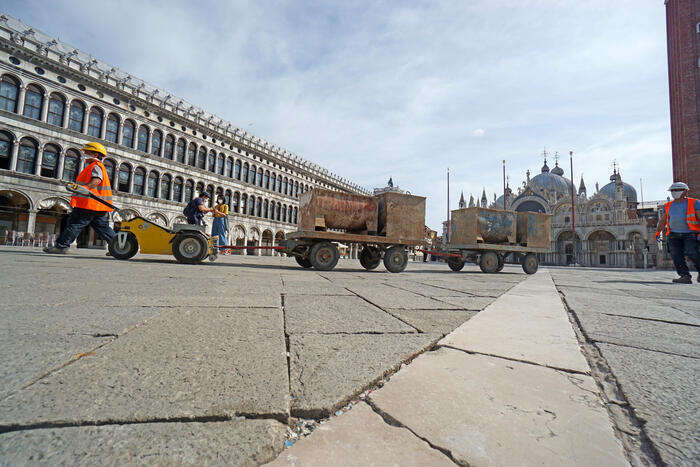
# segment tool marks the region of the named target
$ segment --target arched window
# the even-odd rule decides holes
[[[161,130],[154,130],[152,135],[151,150],[151,155],[155,155],[160,157],[161,155],[162,137],[163,138]]]
[[[47,123],[57,126],[62,127],[63,123],[63,119],[65,111],[65,99],[59,94],[54,93],[50,96],[48,108]]]
[[[241,199],[240,208],[241,214],[245,214],[248,212],[246,211],[247,205],[247,200],[248,198],[246,193],[242,194]]]
[[[226,161],[225,171],[225,175],[230,178],[234,177],[233,176],[233,162],[232,158],[227,158]]]
[[[96,107],[93,107],[90,112],[88,119],[88,135],[96,138],[100,138],[101,134],[103,119],[103,114],[102,110]]]
[[[174,156],[175,141],[174,136],[169,134],[166,138],[165,141],[164,155],[166,159],[173,160]]]
[[[185,185],[185,197],[184,201],[185,203],[189,203],[193,198],[194,184],[192,180],[187,180],[186,184]]]
[[[262,204],[263,206],[262,199],[260,198],[258,198],[256,205],[256,216],[258,217],[262,217]]]
[[[264,187],[269,190],[270,182],[270,172],[266,170],[264,176]]]
[[[277,180],[277,191],[280,193],[282,193],[282,176],[280,175]]]
[[[282,214],[282,220],[283,222],[287,222],[287,206],[285,205],[283,205]]]
[[[298,223],[298,208],[296,207],[294,207],[294,218],[293,223],[296,224]]]
[[[198,182],[196,185],[196,191],[195,196],[200,196],[201,194],[204,190],[204,185],[202,182]]]
[[[31,174],[35,174],[37,153],[38,151],[37,144],[34,140],[27,138],[23,138],[20,143],[17,165],[17,171],[22,173]]]
[[[206,166],[207,152],[206,148],[203,146],[201,146],[197,155],[197,167],[201,169],[206,170]]]
[[[70,130],[78,132],[82,132],[83,124],[85,116],[85,105],[78,101],[73,101],[71,104],[69,114],[69,124],[68,126]]]
[[[275,216],[275,203],[274,201],[270,201],[270,206],[269,219],[274,220]]]
[[[248,213],[250,216],[254,216],[255,215],[255,211],[256,199],[254,196],[251,196],[249,200],[249,211]]]
[[[223,189],[222,187],[218,187],[216,190],[214,200],[215,201],[217,200],[219,196],[222,196],[223,198]]]
[[[113,185],[114,181],[115,166],[116,166],[114,160],[107,158],[108,159],[104,159],[103,163],[107,172],[109,178],[110,184],[111,185]]]
[[[290,206],[288,206],[288,214],[287,219],[289,223],[292,223],[292,218],[293,208],[290,204]]]
[[[261,187],[263,186],[263,167],[259,168],[257,175],[257,185]]]
[[[130,120],[125,120],[123,127],[122,141],[122,145],[129,148],[133,148],[134,146],[135,124]]]
[[[276,220],[279,221],[281,220],[281,207],[282,207],[280,203],[277,203],[276,210]]]
[[[42,161],[40,175],[46,177],[57,178],[57,170],[59,153],[59,149],[55,146],[51,144],[49,144],[44,147],[42,158]]]
[[[8,75],[4,75],[0,80],[0,109],[15,113],[17,112],[17,103],[19,91],[19,82],[14,78]]]
[[[229,206],[230,209],[231,207],[231,190],[226,190],[225,193],[224,198],[225,204]]]
[[[224,162],[225,159],[223,153],[219,153],[217,160],[217,171],[219,175],[224,175],[224,169],[225,171]]]
[[[267,219],[269,214],[269,203],[267,199],[266,201],[265,199],[264,204],[263,218]]]
[[[196,144],[194,143],[190,143],[187,154],[187,164],[193,167],[197,166],[196,165]]]
[[[0,169],[4,169],[9,170],[10,166],[11,157],[13,150],[13,139],[12,135],[4,131],[0,131]]]
[[[234,166],[234,173],[235,179],[240,180],[241,180],[241,171],[242,165],[240,160],[236,160]]]
[[[177,157],[176,155],[177,162],[183,163],[184,164],[185,162],[186,144],[184,139],[179,139],[177,145]]]
[[[271,188],[273,192],[275,190],[276,180],[277,180],[276,173],[273,172],[271,178]]]
[[[216,173],[216,159],[217,159],[215,151],[210,151],[208,155],[207,169],[211,172]]]
[[[180,202],[182,202],[183,191],[183,179],[179,177],[176,177],[173,184],[173,201]]]
[[[245,182],[247,182],[249,174],[249,165],[247,162],[243,164],[242,180]]]
[[[63,168],[62,179],[66,181],[75,181],[77,175],[80,162],[80,156],[78,152],[73,149],[69,149],[64,157],[64,163]]]
[[[237,192],[235,192],[233,196],[233,201],[232,210],[237,213],[239,212],[240,198],[240,194]]]
[[[165,174],[161,177],[160,188],[160,195],[161,199],[169,200],[170,196],[170,187],[171,179],[170,175]]]
[[[31,119],[39,120],[41,115],[41,110],[43,98],[43,90],[35,85],[30,85],[26,88],[23,115]]]
[[[299,192],[299,184],[298,182],[294,182],[294,196],[298,198]]]
[[[105,136],[106,141],[117,143],[119,130],[119,125],[120,119],[116,114],[112,113],[107,117]]]
[[[148,148],[149,133],[149,129],[146,125],[141,125],[138,130],[137,149],[140,151],[146,152]]]
[[[252,165],[250,169],[249,175],[249,179],[247,180],[246,181],[251,184],[255,185],[256,179],[255,181],[256,177],[257,169],[255,165]]]
[[[159,176],[158,172],[151,171],[148,177],[147,186],[147,194],[149,197],[156,198],[158,197],[158,182]]]
[[[139,195],[143,195],[144,193],[145,182],[146,176],[146,172],[144,168],[140,167],[134,171],[133,193]]]
[[[285,177],[283,183],[283,192],[286,196],[288,193],[288,179],[289,178]]]

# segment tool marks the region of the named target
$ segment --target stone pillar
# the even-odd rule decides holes
[[[28,217],[27,232],[31,234],[34,234],[35,230],[37,210],[35,209],[29,209],[28,212]]]
[[[125,121],[121,120],[118,125],[117,130],[117,139],[116,144],[121,146],[122,144],[123,128],[124,122]],[[107,124],[105,120],[105,129]]]
[[[101,139],[104,140],[106,136],[107,114],[103,114],[103,118],[101,127],[100,136]]]
[[[135,168],[134,170],[133,168],[130,174],[129,185],[129,193],[133,193],[134,177]],[[146,182],[147,184],[147,179]],[[118,175],[117,176],[118,178]]]
[[[44,92],[42,101],[42,105],[40,115],[40,120],[44,122],[47,120],[47,116],[49,100],[49,94],[48,92]]]
[[[89,108],[86,106],[85,110],[81,129],[81,133],[86,134],[87,132],[88,123],[89,119]]]
[[[37,152],[35,160],[35,175],[40,175],[41,168],[41,164],[43,159],[43,151],[40,146],[37,150]]]
[[[23,113],[23,109],[25,100],[25,96],[26,86],[24,85],[20,85],[19,88],[17,107],[17,113],[20,115],[24,114]]]
[[[67,128],[68,124],[69,114],[70,110],[70,106],[69,101],[66,101],[64,106],[64,110],[62,120],[62,128]]]
[[[57,174],[57,179],[60,180],[62,179],[62,174],[64,166],[65,158],[65,154],[62,150],[58,155]]]
[[[147,144],[146,152],[147,154],[151,154],[152,148],[152,133],[153,133],[152,131],[148,133]]]
[[[15,139],[13,143],[12,154],[11,156],[10,167],[12,171],[16,171],[17,169],[18,156],[19,148],[19,140]]]

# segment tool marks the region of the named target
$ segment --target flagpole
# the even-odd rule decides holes
[[[448,166],[447,171],[447,218],[446,239],[446,243],[449,243],[450,229],[450,170]]]

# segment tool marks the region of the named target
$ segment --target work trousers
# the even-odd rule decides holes
[[[94,211],[81,208],[73,208],[67,220],[66,226],[58,238],[55,243],[57,248],[67,248],[73,243],[84,228],[90,225],[105,242],[109,243],[116,233],[113,230],[109,225],[107,212],[103,211]]]
[[[675,268],[679,276],[689,276],[690,272],[685,258],[689,257],[695,265],[696,270],[700,271],[700,259],[698,254],[697,233],[684,233],[670,232],[668,239],[668,244]]]

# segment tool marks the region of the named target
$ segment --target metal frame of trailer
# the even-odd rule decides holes
[[[456,272],[461,270],[467,261],[472,261],[479,265],[482,272],[489,273],[493,273],[500,272],[504,266],[504,257],[512,253],[518,253],[521,257],[521,262],[523,270],[528,274],[533,274],[537,271],[539,264],[537,253],[547,253],[551,250],[547,248],[528,247],[520,245],[510,244],[497,244],[478,243],[474,244],[450,244],[448,247],[448,252],[443,252],[428,250],[419,250],[433,255],[446,258],[449,268]]]

